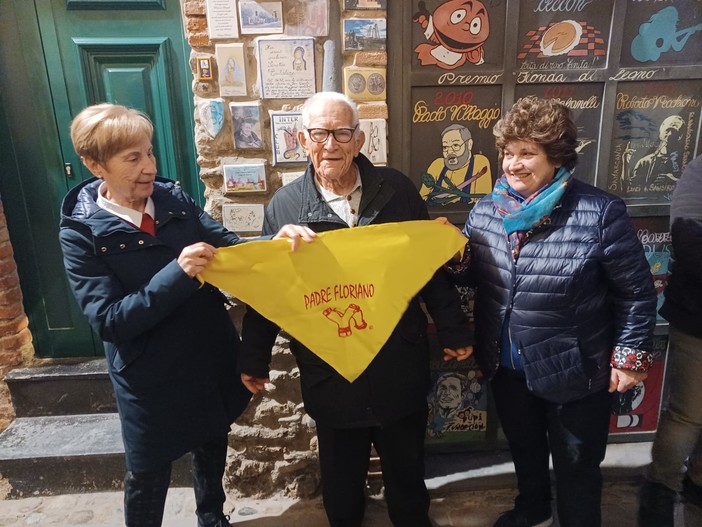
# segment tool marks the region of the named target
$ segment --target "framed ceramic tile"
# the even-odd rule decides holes
[[[212,65],[210,57],[199,57],[197,60],[197,80],[202,82],[205,81],[210,81],[214,79],[212,69]]]
[[[256,101],[249,102],[230,102],[229,106],[232,119],[232,124],[234,145],[237,150],[254,149],[261,149],[265,147],[262,138],[260,119],[260,103]]]
[[[219,75],[218,77],[220,93],[221,96],[245,96],[247,93],[243,43],[233,43],[229,44],[219,44],[215,46],[215,54],[217,61]]]
[[[208,28],[208,35],[211,40],[238,38],[239,36],[236,4],[236,0],[206,0],[206,16]]]
[[[304,175],[305,171],[298,171],[294,172],[284,172],[280,174],[282,185],[284,186],[298,179]]]
[[[284,26],[284,31],[286,35],[295,36],[307,36],[316,37],[327,36],[329,32],[328,22],[329,18],[329,0],[287,0],[285,4]]]
[[[306,152],[298,140],[298,131],[302,129],[302,116],[301,112],[270,111],[271,129],[271,135],[273,150],[273,164],[295,164],[306,163],[307,159]]]
[[[345,10],[371,10],[380,9],[384,10],[387,9],[387,0],[344,0],[343,5]]]
[[[363,19],[351,18],[343,20],[343,49],[345,52],[368,51],[373,52],[386,50],[386,41],[387,35],[386,20],[382,18]]]
[[[365,141],[361,151],[373,164],[379,165],[383,165],[387,164],[387,124],[385,119],[361,119],[359,122],[359,128],[365,133]]]
[[[265,166],[264,162],[257,162],[255,163],[247,163],[227,165],[223,165],[224,186],[223,189],[224,194],[235,194],[257,192],[264,192],[267,190]]]
[[[222,222],[225,228],[236,233],[242,232],[251,233],[256,232],[260,233],[263,227],[264,215],[264,204],[241,204],[227,203],[222,206]]]
[[[239,0],[239,10],[241,29],[241,34],[270,34],[283,32],[283,15],[282,2],[276,1],[271,2],[267,1],[263,1]]]
[[[305,99],[313,95],[316,91],[314,38],[257,38],[259,66],[259,81],[262,99],[279,98],[283,99],[294,98]]]
[[[203,127],[210,138],[215,138],[220,132],[224,123],[224,104],[222,98],[218,98],[214,99],[203,99],[199,101],[197,107],[200,123]]]
[[[386,68],[360,67],[351,66],[344,68],[344,91],[347,96],[357,101],[381,101],[386,99]]]

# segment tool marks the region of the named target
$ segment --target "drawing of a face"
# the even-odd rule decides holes
[[[679,116],[675,115],[667,118],[661,124],[659,137],[661,141],[668,143],[669,142],[676,142],[682,137],[682,130],[685,124],[684,120]]]
[[[467,165],[471,157],[472,139],[464,139],[460,129],[453,129],[445,132],[442,137],[442,151],[446,168],[450,170],[457,170]]]
[[[460,408],[462,401],[462,396],[463,390],[461,380],[455,375],[446,375],[438,380],[436,386],[436,397],[441,415],[448,416]]]
[[[463,0],[450,0],[436,8],[432,16],[436,37],[443,46],[455,52],[464,52],[469,51],[483,44],[489,35],[489,24],[488,13],[482,2],[478,0],[469,1]]]

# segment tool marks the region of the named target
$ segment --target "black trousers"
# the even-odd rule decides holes
[[[199,527],[209,527],[217,524],[223,518],[223,506],[226,499],[222,482],[225,466],[228,440],[226,436],[205,444],[191,451],[193,482]],[[124,506],[126,527],[161,527],[166,497],[171,475],[171,465],[169,464],[161,469],[148,472],[136,472],[128,471],[124,480]]]
[[[333,428],[317,426],[324,507],[331,527],[357,527],[361,525],[365,510],[365,493],[371,446],[375,446],[380,459],[385,489],[385,497],[391,522],[396,527],[431,527],[428,513],[430,500],[424,481],[424,439],[426,427],[427,413],[426,409],[409,415],[387,426],[356,428]]]
[[[519,492],[514,504],[517,510],[540,516],[551,512],[551,486],[549,468],[549,453],[552,457],[556,486],[558,516],[561,527],[599,527],[601,523],[601,505],[602,479],[600,466],[606,452],[612,396],[605,390],[569,403],[557,404],[535,396],[528,390],[525,378],[501,367],[492,381],[493,394],[501,424],[508,441],[516,472]]]

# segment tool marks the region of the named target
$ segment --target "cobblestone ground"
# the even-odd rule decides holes
[[[0,527],[44,526],[57,527],[118,527],[122,525],[122,493],[111,492],[30,498],[0,501]],[[510,508],[514,494],[512,489],[450,492],[445,494],[432,493],[431,516],[437,527],[491,527],[501,512]],[[320,500],[296,501],[280,498],[262,501],[245,501],[227,502],[226,510],[230,512],[232,524],[238,527],[320,527],[327,525]],[[605,527],[636,527],[636,485],[624,483],[606,484],[603,496],[603,522]],[[177,488],[169,491],[163,527],[196,527],[192,489]],[[382,499],[370,499],[364,527],[391,527]],[[677,510],[676,527],[702,527],[702,510],[680,505]]]

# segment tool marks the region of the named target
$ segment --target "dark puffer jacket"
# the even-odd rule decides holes
[[[551,213],[550,222],[530,233],[516,262],[512,259],[501,217],[495,209],[490,194],[481,200],[471,212],[465,230],[470,237],[471,267],[467,275],[468,283],[475,286],[476,357],[485,375],[492,377],[498,368],[502,324],[510,310],[510,334],[521,355],[529,389],[540,397],[560,403],[578,399],[608,387],[610,375],[610,364],[615,346],[637,352],[650,352],[655,321],[656,297],[651,274],[640,243],[633,229],[622,200],[573,178],[560,202]]]
[[[699,156],[688,164],[674,191],[671,206],[671,233],[673,249],[673,258],[665,294],[665,301],[660,311],[661,315],[675,327],[688,334],[702,338],[702,162],[702,156]]]
[[[352,384],[300,342],[291,341],[291,348],[300,369],[302,394],[306,410],[317,422],[334,427],[349,427],[391,423],[426,406],[426,395],[430,384],[427,318],[420,306],[419,299],[415,296],[387,341],[367,368]],[[362,182],[362,196],[359,208],[359,226],[382,223],[429,219],[426,207],[411,181],[401,173],[390,168],[375,167],[360,154],[355,160],[359,168]],[[278,190],[267,207],[263,234],[274,232],[287,222],[306,225],[317,232],[348,228],[347,224],[335,214],[322,198],[314,183],[314,171],[310,163],[304,176]],[[441,345],[455,349],[469,344],[472,336],[461,308],[458,293],[443,272],[439,271],[420,292],[436,324]],[[242,372],[261,378],[268,378],[271,350],[280,328],[250,308],[244,319],[242,338],[243,344],[240,362]]]

